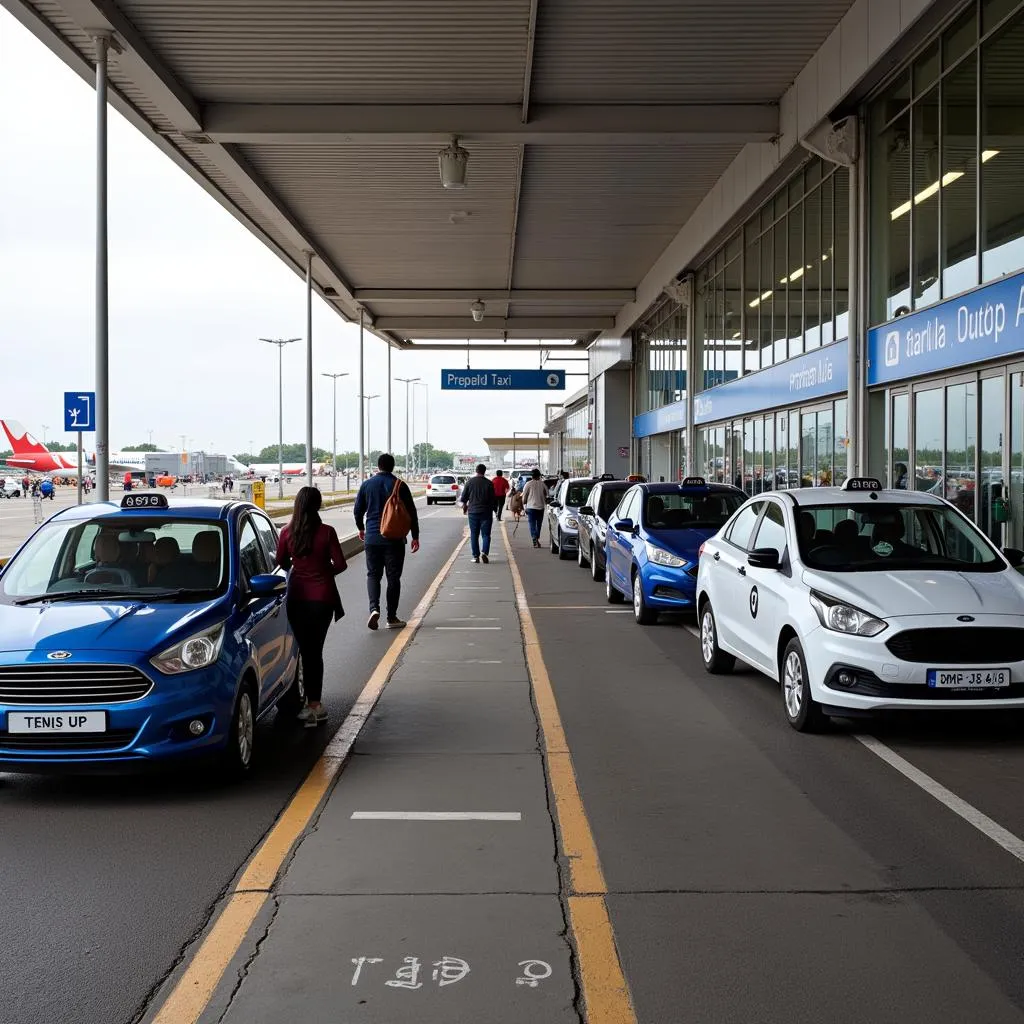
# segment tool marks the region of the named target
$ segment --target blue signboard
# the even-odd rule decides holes
[[[687,400],[684,399],[635,416],[633,424],[633,436],[639,438],[663,433],[673,430],[685,429],[687,421]]]
[[[702,424],[825,397],[846,391],[848,378],[847,352],[848,342],[844,340],[724,384],[694,397],[694,423]]]
[[[92,432],[96,430],[95,419],[95,392],[65,392],[64,397],[64,432]]]
[[[525,390],[558,391],[565,390],[566,370],[490,370],[444,369],[441,372],[441,390],[480,391],[521,391]]]
[[[1004,279],[868,331],[868,355],[867,384],[877,385],[923,374],[948,371],[967,365],[1024,351],[1024,272]]]

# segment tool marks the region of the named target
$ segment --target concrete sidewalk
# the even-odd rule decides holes
[[[491,565],[473,565],[466,546],[395,670],[336,785],[306,833],[201,1020],[243,1024],[299,1019],[310,1024],[364,1024],[577,1022],[576,995],[559,886],[556,843],[511,573],[497,529]]]

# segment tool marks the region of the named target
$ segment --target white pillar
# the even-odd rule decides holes
[[[359,332],[359,413],[360,419],[359,442],[359,471],[360,481],[366,478],[366,453],[365,444],[366,440],[365,421],[365,370],[364,347],[364,312],[360,307]]]
[[[312,268],[313,253],[308,251],[304,254],[306,258],[306,472],[308,485],[312,486],[313,482],[313,358],[312,335]]]
[[[97,55],[96,64],[96,194],[95,283],[96,457],[97,501],[109,501],[109,345],[108,270],[107,153],[107,76],[110,35],[97,34],[95,38]]]

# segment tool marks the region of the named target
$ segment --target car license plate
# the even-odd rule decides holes
[[[40,733],[102,733],[106,731],[106,711],[38,711],[18,712],[8,711],[7,716],[7,729],[9,734]]]
[[[930,669],[927,674],[927,683],[929,687],[936,688],[965,689],[1000,688],[1010,686],[1010,672],[1008,668],[986,669]]]

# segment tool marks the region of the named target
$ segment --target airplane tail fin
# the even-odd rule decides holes
[[[24,428],[21,423],[16,421],[0,420],[0,424],[15,456],[22,455],[42,455],[49,454],[48,449]]]

